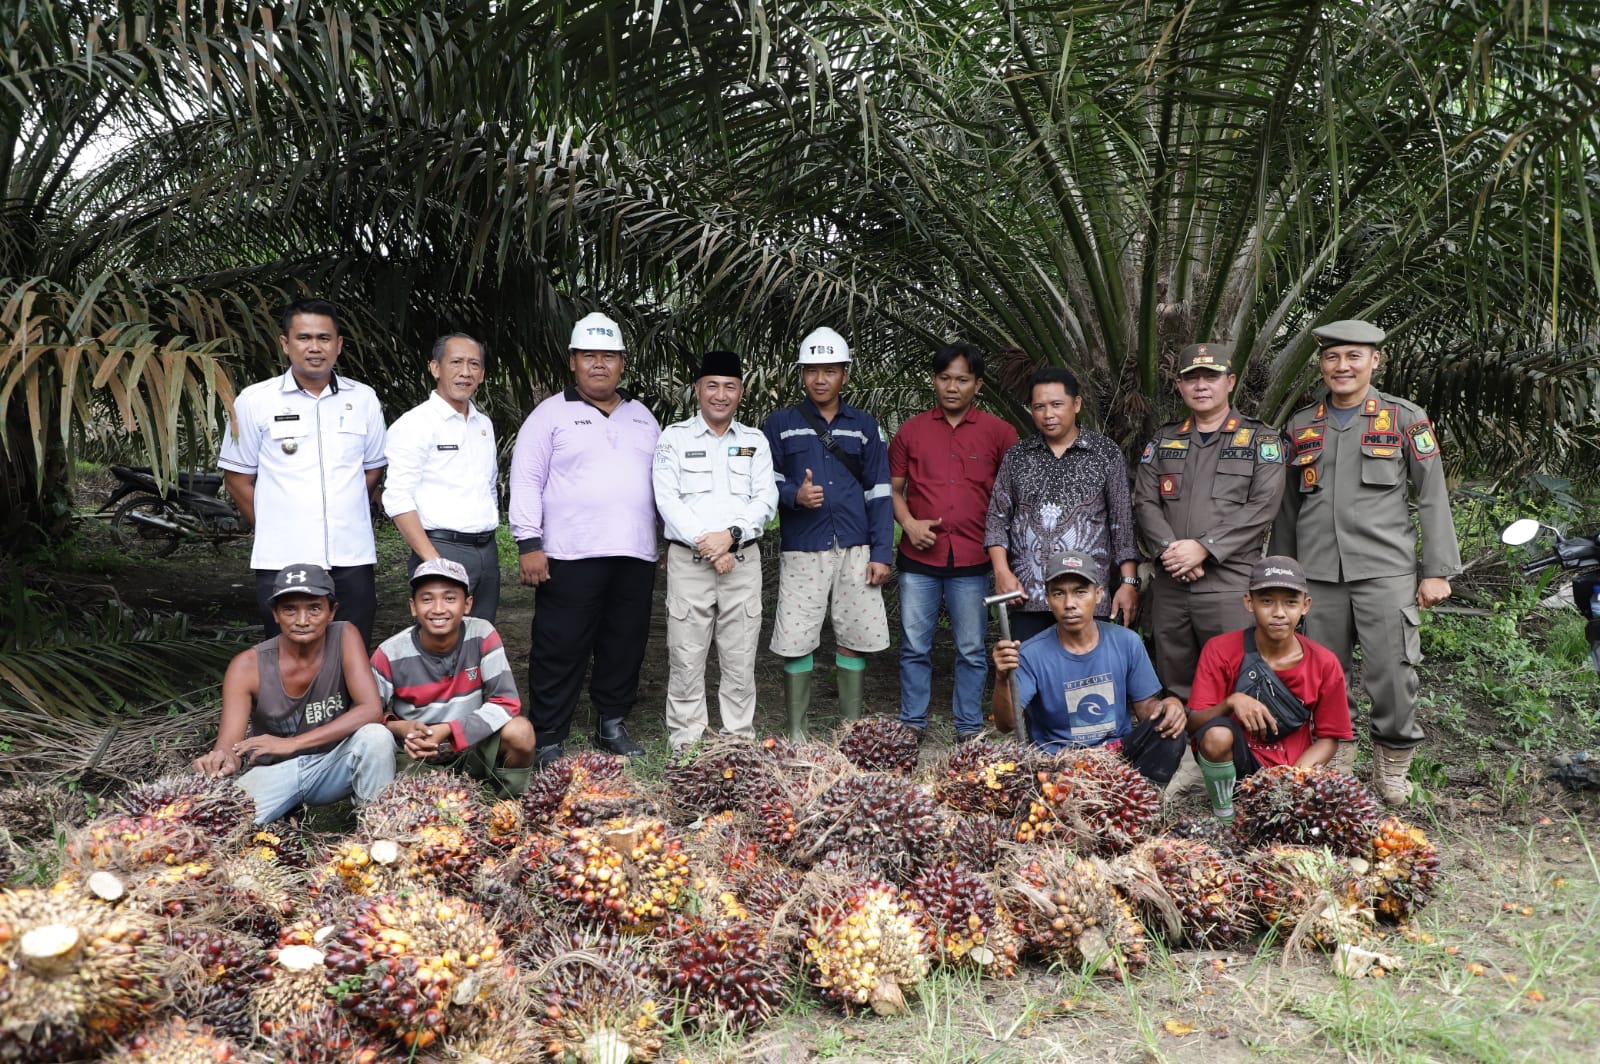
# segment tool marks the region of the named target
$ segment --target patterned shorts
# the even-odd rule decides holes
[[[783,657],[801,657],[816,650],[831,597],[833,630],[837,646],[864,653],[880,651],[889,647],[889,632],[881,587],[866,584],[871,546],[861,545],[817,551],[786,551],[781,553],[780,584],[770,650]]]

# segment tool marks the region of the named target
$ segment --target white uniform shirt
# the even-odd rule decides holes
[[[282,376],[246,387],[234,400],[234,417],[223,440],[219,463],[224,470],[256,476],[254,503],[256,522],[251,567],[273,571],[298,562],[312,562],[328,567],[374,564],[377,558],[364,473],[385,466],[385,427],[380,402],[371,387],[343,376],[335,377],[319,396],[308,393],[287,370]]]
[[[391,517],[415,511],[424,529],[476,533],[494,530],[499,524],[497,449],[491,420],[469,402],[467,414],[461,415],[436,390],[421,404],[404,413],[387,431],[388,468],[382,500],[385,512]]]
[[[720,438],[699,414],[664,429],[656,448],[653,470],[654,494],[668,539],[692,546],[701,535],[738,526],[744,543],[758,538],[777,510],[778,494],[770,447],[763,432],[734,421]]]

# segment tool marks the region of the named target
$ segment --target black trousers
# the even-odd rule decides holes
[[[1153,784],[1163,788],[1170,782],[1188,748],[1188,736],[1182,735],[1172,738],[1163,738],[1156,730],[1157,718],[1143,721],[1135,721],[1133,729],[1123,740],[1121,756]]]
[[[588,692],[599,720],[625,719],[636,701],[641,668],[649,632],[656,563],[631,557],[603,557],[577,560],[549,560],[549,580],[537,589],[532,623],[528,673],[529,717],[541,746],[562,742],[568,737],[586,669],[594,662]]]
[[[372,632],[376,609],[374,565],[355,566],[335,567],[328,570],[334,582],[336,595],[336,619],[353,623],[360,633],[367,648],[371,649],[374,645]],[[266,639],[279,634],[279,628],[273,616],[268,602],[278,570],[255,569],[254,573],[257,605]]]

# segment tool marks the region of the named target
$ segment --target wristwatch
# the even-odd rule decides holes
[[[742,537],[740,527],[736,525],[732,525],[727,529],[732,537],[732,541],[730,545],[730,552],[738,550],[742,543]]]
[[[1122,584],[1126,586],[1131,586],[1136,588],[1140,586],[1140,581],[1138,577],[1134,576],[1123,575],[1120,579]]]

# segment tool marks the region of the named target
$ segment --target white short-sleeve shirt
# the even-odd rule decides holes
[[[273,570],[299,562],[312,562],[328,567],[375,564],[376,554],[365,477],[367,471],[385,466],[385,426],[379,401],[372,387],[337,374],[318,396],[307,392],[288,370],[281,376],[246,387],[235,399],[234,415],[224,439],[218,464],[226,471],[255,475],[255,531],[251,568]]]
[[[415,510],[425,530],[445,530],[466,533],[493,531],[499,524],[497,447],[491,420],[469,402],[465,416],[435,391],[422,403],[403,414],[388,429],[386,449],[389,464],[382,497],[385,511],[391,518]]]

